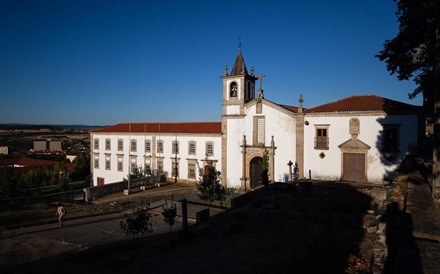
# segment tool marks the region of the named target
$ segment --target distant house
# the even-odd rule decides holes
[[[34,140],[33,145],[33,151],[31,152],[38,154],[59,154],[63,153],[62,146],[62,141],[60,140],[54,140],[49,139],[45,140]]]
[[[292,180],[290,169],[296,164],[300,178],[380,183],[392,177],[398,166],[408,152],[418,144],[424,134],[424,125],[421,107],[399,102],[375,95],[357,95],[310,108],[303,108],[304,98],[299,96],[299,106],[279,104],[267,100],[261,84],[263,76],[254,74],[254,69],[249,74],[240,49],[230,74],[226,67],[222,78],[223,83],[222,96],[222,116],[220,122],[178,123],[123,123],[97,130],[91,132],[91,166],[94,186],[123,180],[139,166],[145,170],[156,170],[167,174],[168,178],[177,177],[180,181],[196,182],[199,178],[199,171],[204,171],[207,166],[212,166],[221,171],[221,181],[226,186],[247,189],[259,186],[263,155],[267,153],[269,160],[269,176],[271,181],[287,182]],[[255,86],[258,79],[260,83],[257,91]]]

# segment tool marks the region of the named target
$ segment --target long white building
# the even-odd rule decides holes
[[[222,77],[223,85],[222,117],[220,122],[178,123],[129,123],[119,124],[91,132],[91,157],[94,186],[120,181],[127,177],[131,169],[139,168],[164,172],[169,179],[177,177],[179,181],[195,182],[199,180],[199,170],[203,171],[205,167],[211,165],[221,172],[222,182],[225,186],[249,189],[260,184],[261,165],[263,154],[267,151],[269,158],[269,176],[271,181],[285,182],[291,180],[288,163],[296,163],[300,177],[325,180],[343,180],[379,183],[391,177],[402,160],[409,151],[416,146],[423,136],[424,128],[421,107],[415,106],[373,95],[363,95],[353,96],[312,108],[303,108],[303,97],[299,95],[298,106],[291,106],[275,103],[266,99],[261,85],[262,75],[255,75],[253,68],[249,74],[240,49],[230,73],[226,67]]]

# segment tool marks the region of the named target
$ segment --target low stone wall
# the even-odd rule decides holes
[[[119,192],[123,192],[126,189],[128,189],[128,181],[122,181],[118,182],[107,184],[100,186],[90,187],[83,190],[85,194],[84,198],[86,202],[90,202],[107,195]],[[130,181],[130,189],[141,187],[139,186],[149,186],[154,184],[155,180],[151,177],[147,178],[134,179]]]
[[[90,202],[98,198],[111,194],[122,191],[128,188],[128,181],[123,181],[100,186],[92,187],[76,190],[63,192],[59,193],[36,196],[21,197],[17,198],[6,199],[0,200],[0,209],[7,208],[13,206],[30,204],[49,203],[53,203],[60,202],[67,203],[71,202],[80,201]],[[151,177],[147,178],[134,179],[130,181],[130,188],[137,188],[141,186],[146,186],[153,185],[155,181],[160,181],[159,178],[155,180]]]
[[[38,196],[22,197],[17,198],[7,199],[0,200],[0,208],[6,208],[21,205],[45,203],[54,203],[59,202],[66,203],[76,201],[84,201],[84,190],[73,190],[75,191],[70,191],[52,194],[42,195]]]

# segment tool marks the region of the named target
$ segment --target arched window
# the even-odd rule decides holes
[[[237,97],[238,90],[238,86],[236,82],[232,82],[230,85],[230,97]]]

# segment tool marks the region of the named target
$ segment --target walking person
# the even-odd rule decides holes
[[[55,214],[55,216],[58,216],[58,220],[60,224],[61,228],[63,225],[63,220],[66,213],[66,210],[64,206],[62,205],[64,204],[58,203],[57,210]]]

